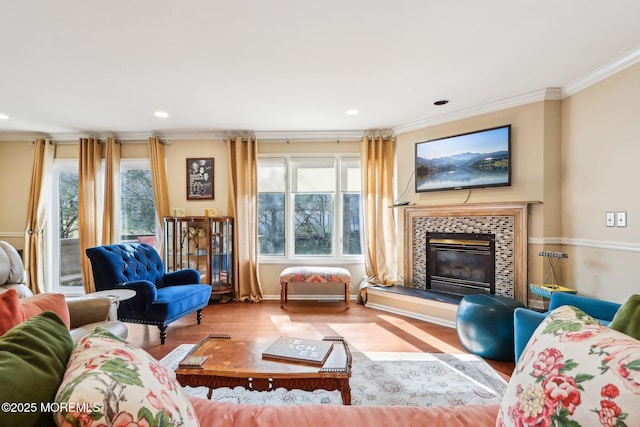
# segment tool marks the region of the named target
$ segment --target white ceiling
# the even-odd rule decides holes
[[[47,134],[56,138],[77,134],[118,135],[211,135],[246,130],[260,135],[350,135],[371,129],[405,130],[477,112],[492,106],[563,96],[640,59],[640,1],[636,0],[253,0],[19,0],[0,0],[0,112],[10,117],[0,121],[0,136],[3,140],[17,134]],[[156,109],[171,114],[164,120],[152,115]],[[439,108],[432,103],[441,98],[452,102]],[[357,107],[362,113],[351,117],[344,112]]]

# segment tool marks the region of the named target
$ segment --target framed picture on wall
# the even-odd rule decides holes
[[[187,200],[214,200],[214,158],[187,158],[186,161],[187,183]]]

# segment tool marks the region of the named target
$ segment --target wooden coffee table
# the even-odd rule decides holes
[[[246,339],[236,339],[226,335],[209,335],[191,350],[190,356],[209,356],[202,368],[179,368],[175,370],[177,380],[181,385],[195,387],[204,386],[209,388],[208,398],[210,399],[214,388],[240,386],[248,390],[271,391],[281,387],[289,390],[296,389],[311,391],[318,389],[339,390],[345,405],[351,405],[351,390],[349,382],[352,360],[349,347],[342,337],[325,337],[324,340],[333,341],[333,349],[322,367],[298,363],[267,360],[262,358],[262,352],[279,337],[273,337]]]

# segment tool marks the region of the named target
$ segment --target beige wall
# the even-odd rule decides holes
[[[206,208],[216,208],[220,216],[228,215],[228,175],[226,146],[222,141],[216,140],[173,140],[164,147],[167,161],[167,176],[170,204],[170,209],[179,208],[185,209],[186,215],[203,216]],[[214,200],[186,200],[186,158],[201,158],[204,157],[214,157]]]
[[[543,163],[544,155],[543,146],[544,136],[544,103],[536,103],[447,123],[398,135],[396,150],[398,168],[397,175],[397,185],[400,192],[412,178],[408,193],[403,199],[420,205],[453,204],[487,202],[540,201],[544,200],[544,175]],[[415,182],[411,176],[415,165],[415,143],[498,126],[512,124],[512,183],[511,187],[415,193]]]
[[[414,169],[414,151],[416,142],[512,123],[513,173],[511,187],[452,191],[415,194],[413,179],[403,200],[425,205],[512,201],[530,201],[529,228],[529,282],[540,282],[548,269],[536,252],[542,248],[551,249],[567,247],[570,257],[561,264],[562,283],[576,289],[582,294],[621,302],[630,292],[638,292],[637,278],[640,272],[640,200],[635,193],[635,167],[640,154],[638,113],[640,109],[640,64],[636,64],[563,100],[539,102],[430,127],[398,135],[396,144],[397,172],[396,186],[399,194],[404,190]],[[216,207],[222,216],[227,213],[227,183],[226,148],[220,140],[194,141],[172,141],[166,148],[171,208],[183,208],[191,215],[201,215],[206,207]],[[0,217],[0,238],[22,249],[31,170],[33,147],[30,141],[1,141],[0,149],[0,197],[4,204]],[[215,157],[215,201],[187,201],[185,164],[188,157]],[[261,144],[261,153],[297,152],[306,153],[358,152],[358,142],[284,142]],[[277,296],[278,291],[277,277],[284,264],[262,264],[260,270],[265,295]],[[606,211],[627,211],[629,225],[625,228],[606,228],[604,215]],[[124,143],[122,157],[146,157],[146,144]],[[58,147],[58,157],[76,156],[77,148],[73,145]],[[348,265],[356,282],[365,274],[362,264]],[[403,248],[402,209],[397,209],[399,248]],[[329,289],[329,293],[339,295],[340,289]],[[299,291],[315,293],[315,288]],[[403,253],[398,264],[403,266]]]
[[[167,165],[167,176],[170,198],[170,208],[183,208],[188,215],[204,215],[205,208],[212,207],[216,208],[221,216],[228,213],[228,201],[226,147],[221,141],[213,140],[199,141],[172,141],[164,147]],[[0,146],[0,181],[6,184],[0,186],[0,198],[5,201],[5,209],[0,210],[0,239],[6,240],[18,248],[23,248],[25,224],[33,158],[33,144],[29,141],[19,141],[15,142],[1,141]],[[193,157],[214,157],[214,177],[215,199],[203,201],[186,201],[186,159]],[[122,158],[148,158],[148,148],[146,143],[138,142],[124,142],[122,146]],[[56,159],[78,159],[78,148],[76,144],[65,143],[56,146]]]
[[[621,302],[631,293],[639,293],[638,278],[640,274],[640,199],[637,195],[640,123],[640,64],[636,64],[565,99],[562,106],[562,223],[563,235],[570,245],[570,255],[565,270],[567,282],[584,294]],[[609,228],[605,226],[605,215],[606,211],[627,211],[627,228]]]
[[[26,225],[27,205],[30,186],[32,162],[34,147],[31,141],[1,141],[0,146],[0,198],[2,205],[0,212],[0,240],[5,240],[18,249],[23,249]]]
[[[400,135],[397,139],[397,191],[402,192],[413,171],[415,143],[422,141],[505,124],[512,123],[513,172],[512,187],[464,191],[452,191],[416,194],[411,180],[409,193],[402,199],[421,205],[506,201],[532,201],[529,217],[529,282],[541,282],[549,271],[545,259],[537,256],[538,250],[567,250],[569,258],[561,262],[559,267],[561,283],[575,289],[581,294],[621,302],[631,293],[638,292],[637,278],[640,273],[640,233],[637,220],[640,209],[640,201],[635,195],[635,166],[640,155],[640,145],[637,141],[640,130],[638,115],[640,108],[640,64],[636,64],[563,100],[540,102],[431,127]],[[606,211],[627,211],[627,228],[605,228]],[[401,243],[404,237],[400,228],[399,236]]]
[[[529,208],[529,238],[541,242],[546,238],[560,236],[559,214],[560,208],[559,186],[560,174],[559,158],[560,154],[560,102],[545,101],[526,105],[443,124],[398,135],[396,147],[397,171],[397,190],[400,194],[409,182],[409,190],[402,200],[412,202],[418,205],[439,205],[492,202],[532,202]],[[414,170],[415,144],[419,142],[498,126],[512,124],[512,185],[508,187],[416,193],[414,180],[412,174]],[[529,282],[542,281],[544,273],[542,261],[534,257],[529,257]],[[401,207],[397,212],[397,219],[399,246],[404,248],[403,219],[403,211]],[[534,247],[530,251],[539,251]],[[401,259],[400,266],[404,266]]]
[[[228,174],[226,146],[221,140],[172,140],[165,147],[170,204],[170,208],[184,208],[187,215],[199,216],[204,214],[205,208],[215,207],[221,216],[228,214]],[[17,248],[24,248],[24,231],[33,155],[33,146],[30,141],[4,142],[0,143],[0,181],[11,185],[0,185],[0,196],[9,209],[3,209],[0,213],[0,239],[8,241]],[[215,199],[202,201],[186,201],[186,158],[214,157],[214,181]],[[306,141],[302,142],[271,142],[260,144],[260,153],[287,153],[310,154],[335,153],[359,153],[359,143],[352,141],[328,142]],[[282,270],[291,264],[268,263],[261,265],[260,272],[264,296],[271,298],[279,298],[279,275]],[[292,286],[290,292],[291,298],[313,298],[319,295],[333,295],[340,296],[343,292],[343,288],[337,286]],[[124,142],[122,146],[122,158],[148,158],[148,149],[146,143],[138,142]],[[364,267],[361,262],[340,265],[350,270],[353,278],[352,291],[355,295],[358,285],[364,276]],[[76,159],[78,155],[77,144],[63,144],[56,147],[56,159]]]

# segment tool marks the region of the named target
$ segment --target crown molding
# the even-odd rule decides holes
[[[365,132],[361,130],[329,131],[229,131],[212,131],[192,132],[178,131],[156,132],[123,132],[119,133],[105,132],[101,133],[81,132],[53,133],[47,134],[43,133],[11,132],[4,133],[0,132],[0,141],[30,141],[40,138],[49,138],[58,143],[71,142],[77,142],[79,138],[86,138],[90,137],[105,140],[110,137],[114,137],[120,141],[139,142],[146,142],[149,137],[157,137],[168,141],[175,140],[223,140],[229,137],[240,136],[253,136],[262,141],[338,141],[361,140]]]
[[[259,141],[334,141],[361,140],[365,132],[361,130],[348,130],[346,131],[256,131],[254,134]]]
[[[607,64],[584,76],[562,87],[562,92],[563,98],[573,95],[586,88],[619,72],[640,61],[640,46],[618,58],[611,63]]]
[[[392,128],[394,134],[398,134],[405,133],[444,123],[450,122],[484,114],[502,110],[541,101],[556,101],[562,99],[562,88],[545,88],[545,89],[534,91],[527,93],[477,106],[464,109],[450,113],[400,125]]]

